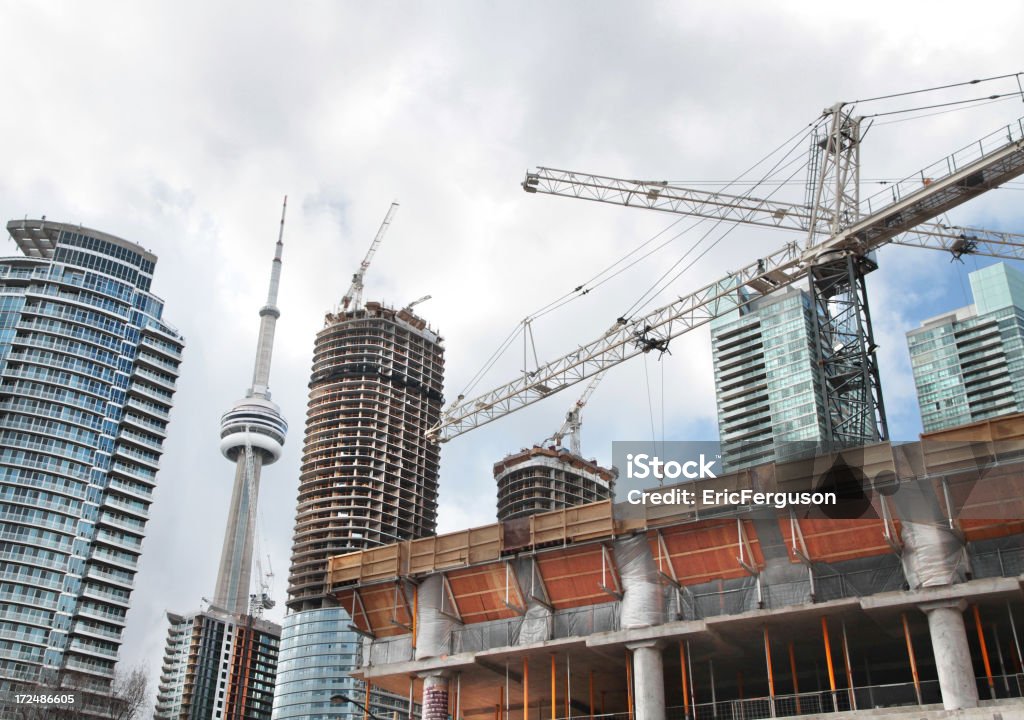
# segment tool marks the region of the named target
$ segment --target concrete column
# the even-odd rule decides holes
[[[661,651],[655,641],[627,644],[628,648],[633,651],[633,674],[636,720],[665,720],[665,702],[663,664]]]
[[[965,604],[963,600],[926,603],[920,606],[927,616],[943,702],[944,710],[955,710],[977,707],[979,701],[963,615]]]
[[[449,679],[438,672],[422,675],[423,683],[422,714],[423,720],[447,720],[449,713]]]

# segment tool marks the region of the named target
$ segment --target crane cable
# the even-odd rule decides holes
[[[936,91],[997,80],[1009,78],[1016,78],[1019,85],[1020,81],[1020,77],[1022,73],[1014,73],[988,77],[979,79],[915,90],[889,94],[853,101],[848,104],[857,104],[871,102],[899,97]]]
[[[450,406],[454,407],[478,386],[481,381],[525,329],[530,322],[546,315],[581,297],[633,267],[708,219],[699,219],[650,250],[609,275],[602,277],[683,221],[685,216],[681,216],[626,254],[572,290],[545,305],[519,322],[499,345],[481,368],[472,377]],[[805,126],[767,153],[733,180],[726,183],[720,190],[724,191],[741,182],[744,177],[795,140],[806,138],[821,122],[821,117]],[[795,150],[795,144],[766,174],[749,189],[755,189],[774,173],[778,171],[780,164]],[[723,220],[718,220],[666,273],[678,266]],[[630,311],[649,293],[645,292]],[[707,248],[694,262],[702,257],[711,248]],[[664,273],[655,284],[665,278]]]
[[[720,225],[725,221],[720,219],[715,221],[711,228],[650,286],[623,314],[622,318],[630,318],[632,312],[647,306],[662,292],[692,267],[711,250],[734,230],[738,227],[738,223],[733,224],[670,279],[662,285],[662,281],[672,272]],[[805,150],[801,155],[782,165],[795,150],[821,123],[820,117],[817,121],[810,123],[785,142],[793,145],[751,190],[755,189],[782,167],[788,167],[801,160],[809,153]],[[787,181],[806,166],[801,162],[794,170]],[[765,199],[770,199],[783,185],[779,185]],[[769,153],[767,158],[779,151],[781,147]],[[764,158],[750,168],[755,167],[763,162]]]
[[[701,219],[682,229],[654,248],[608,275],[615,268],[683,221],[681,217],[676,220],[586,281],[535,311],[517,325],[469,382],[459,398],[471,392],[531,321],[548,314],[581,297],[633,267],[707,220]],[[629,307],[622,317],[629,317],[629,313],[644,307],[692,267],[737,227],[735,223],[718,238],[658,289],[658,285],[694,251],[724,220],[715,220],[711,228],[693,245]],[[1010,95],[1004,94],[878,113],[866,116],[871,118],[943,108],[950,108],[931,115],[971,108],[957,106],[968,105],[972,108],[1015,97],[1018,93]],[[956,83],[856,100],[846,104],[853,105],[971,85],[1013,77],[1021,87],[1021,73],[1012,73]],[[733,180],[724,184],[720,191],[742,183],[742,178],[796,139],[807,135],[822,123],[822,118],[817,118],[764,156]],[[785,165],[780,165],[798,146],[794,145],[762,178],[751,185],[750,191],[767,184],[774,173],[807,155],[807,152]],[[776,189],[764,199],[768,199],[783,186],[791,182],[802,164],[786,180],[776,184]],[[882,124],[906,121],[913,117]],[[1019,94],[1024,100],[1024,87]]]

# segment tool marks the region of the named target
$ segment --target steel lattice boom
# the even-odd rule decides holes
[[[527,174],[524,190],[679,213],[732,222],[779,228],[810,234],[812,217],[821,241],[802,248],[794,241],[711,284],[639,318],[618,323],[603,336],[512,381],[476,397],[455,401],[429,435],[442,442],[538,401],[639,354],[653,350],[664,351],[672,339],[738,307],[737,292],[742,286],[747,304],[762,295],[807,279],[814,269],[858,259],[889,243],[949,251],[955,257],[967,253],[1007,259],[1024,259],[1024,246],[1019,235],[966,228],[951,228],[928,222],[942,213],[1024,173],[1024,124],[1019,121],[966,147],[891,188],[891,200],[873,209],[874,198],[858,202],[860,215],[848,213],[837,223],[833,223],[834,212],[828,208],[814,212],[805,206],[675,187],[664,183],[625,180],[545,168]],[[853,268],[852,283],[859,282]]]

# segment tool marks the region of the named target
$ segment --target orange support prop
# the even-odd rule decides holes
[[[363,716],[364,720],[369,720],[369,716],[370,696],[371,684],[369,681],[365,681],[364,710]]]
[[[556,665],[555,654],[551,653],[550,672],[551,694],[551,720],[556,720],[557,714],[556,710],[557,706],[556,698],[557,694],[556,679]]]
[[[497,706],[497,716],[499,720],[502,720],[504,714],[503,711],[505,703],[504,696],[504,691],[505,689],[503,685],[499,685],[499,702]]]
[[[981,621],[979,608],[976,604],[972,606],[980,648],[982,652],[982,656],[991,698],[996,699],[995,685],[993,677],[985,638]]]
[[[792,641],[789,641],[788,646],[789,659],[792,678],[793,691],[795,698],[795,705],[797,713],[800,714],[801,710],[801,706],[799,694],[798,677],[796,667],[794,646]]]
[[[835,672],[830,643],[827,620],[826,616],[822,616],[821,623],[824,645],[826,653],[827,666],[834,710],[838,712],[838,701],[836,695],[836,689]]]
[[[594,720],[595,709],[594,698],[593,670],[589,671],[589,704],[590,720]]]
[[[523,663],[523,720],[528,720],[529,700],[529,666],[528,661],[524,656]]]
[[[823,635],[823,640],[826,653],[827,667],[829,676],[830,688],[832,692],[836,692],[836,685],[834,667],[830,643],[827,619],[824,615],[821,619],[821,624]]]
[[[913,647],[906,613],[901,613],[901,617],[905,638],[915,689],[918,704],[921,705],[922,701],[919,676],[916,662],[916,658]]]
[[[844,664],[848,687],[848,691],[850,706],[852,710],[856,711],[857,707],[856,696],[854,690],[851,662],[850,657],[845,623],[845,619],[842,623],[842,646],[844,658]]]
[[[626,667],[627,689],[628,717],[633,720],[634,715],[633,704],[633,690],[632,669],[631,654],[627,649],[626,654]]]
[[[689,692],[687,673],[686,655],[683,641],[679,641],[679,652],[681,667],[682,688],[684,712],[684,718],[690,718]]]
[[[774,678],[771,655],[769,633],[766,625],[763,629],[764,644],[767,670],[768,676],[769,696],[774,702],[775,692]]]

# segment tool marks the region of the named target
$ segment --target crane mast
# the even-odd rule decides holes
[[[637,319],[623,319],[600,337],[526,375],[476,397],[455,401],[428,435],[443,442],[586,379],[643,352],[666,349],[672,339],[761,296],[798,282],[809,282],[828,312],[835,329],[818,343],[834,342],[830,355],[835,362],[829,382],[835,397],[847,404],[832,422],[831,433],[837,443],[873,438],[884,433],[884,413],[873,396],[876,384],[862,358],[875,352],[869,336],[857,335],[857,348],[844,348],[849,330],[868,321],[862,276],[872,268],[871,253],[889,243],[949,251],[955,256],[976,254],[1008,259],[1024,258],[1021,236],[966,228],[951,228],[928,222],[942,213],[1024,173],[1024,124],[1021,119],[930,166],[928,174],[914,175],[892,186],[892,200],[874,210],[870,198],[866,208],[849,186],[857,180],[856,158],[822,157],[817,160],[832,167],[820,172],[813,188],[816,199],[832,197],[832,201],[815,208],[674,187],[667,184],[632,181],[541,168],[525,177],[524,190],[662,210],[734,222],[804,231],[808,239],[802,245],[794,241],[704,287]],[[850,123],[841,118],[833,123],[819,150],[859,153],[859,135],[850,133]],[[843,294],[858,296],[852,300],[833,300]]]
[[[364,287],[364,278],[374,256],[382,241],[399,206],[398,202],[393,202],[390,207],[366,255],[360,265],[359,269],[353,276],[351,284],[341,302],[341,312],[358,309],[362,301],[362,294]]]

